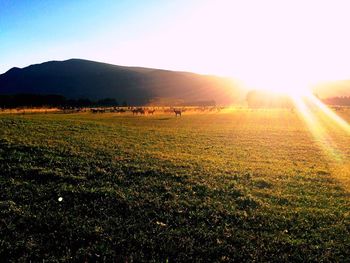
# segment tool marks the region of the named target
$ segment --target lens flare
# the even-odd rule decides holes
[[[306,124],[314,140],[321,149],[329,158],[329,162],[328,164],[332,171],[333,176],[339,181],[341,181],[345,189],[350,189],[350,167],[349,152],[347,148],[350,143],[350,125],[343,119],[335,113],[312,94],[310,93],[303,96],[292,96],[293,101],[298,113]],[[336,130],[341,139],[339,144],[339,137],[334,139],[334,130]],[[329,132],[326,126],[332,124],[333,133]]]
[[[320,122],[317,116],[318,108],[319,106],[316,104],[311,104],[309,98],[314,95],[310,95],[306,97],[298,96],[292,96],[294,103],[298,113],[301,117],[303,119],[319,147],[336,161],[342,161],[342,155],[341,151],[337,147],[334,141],[325,128]],[[317,105],[317,107],[314,106]]]
[[[343,119],[339,116],[333,111],[324,104],[317,98],[313,95],[311,93],[308,97],[308,98],[313,104],[317,106],[317,107],[322,113],[323,114],[327,116],[329,120],[330,120],[339,126],[349,135],[350,135],[350,125]]]

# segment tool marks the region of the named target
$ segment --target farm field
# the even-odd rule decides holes
[[[103,113],[0,115],[0,261],[29,262],[76,262],[257,262],[350,262],[350,133],[319,114],[317,118],[319,127],[310,128],[298,113],[287,110],[241,110],[218,113],[185,114],[177,119],[174,115],[134,116],[130,114]],[[350,109],[336,113],[350,123]]]

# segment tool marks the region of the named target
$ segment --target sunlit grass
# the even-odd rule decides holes
[[[334,172],[334,176],[344,183],[344,187],[350,191],[350,186],[349,182],[350,178],[350,161],[349,154],[345,149],[349,149],[350,141],[350,126],[348,122],[335,113],[312,94],[309,93],[302,96],[292,96],[295,105],[298,112],[310,131],[315,141],[319,146],[328,156],[330,165],[336,161],[336,165],[333,168]],[[340,135],[346,140],[337,142],[336,137]],[[333,132],[337,130],[337,134]]]
[[[3,240],[0,250],[1,257],[16,260],[57,258],[63,260],[98,260],[97,255],[107,260],[162,261],[166,260],[180,262],[201,260],[206,261],[345,261],[350,255],[349,215],[350,209],[349,193],[342,177],[346,177],[350,152],[347,146],[350,142],[341,129],[332,130],[322,124],[319,141],[326,135],[332,138],[332,143],[323,145],[338,145],[342,157],[339,161],[321,147],[302,114],[288,110],[259,110],[231,109],[224,113],[183,114],[180,119],[170,115],[139,116],[111,114],[61,114],[1,116],[0,153],[1,218],[6,224],[0,230]],[[316,124],[322,112],[312,111],[311,123]],[[345,110],[342,115],[347,118],[350,112]]]

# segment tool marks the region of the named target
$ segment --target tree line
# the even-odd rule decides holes
[[[86,98],[74,99],[69,99],[61,95],[50,94],[46,95],[36,94],[17,94],[13,95],[0,95],[0,108],[7,108],[30,107],[102,107],[106,107],[127,106],[127,101],[120,103],[114,98],[106,98],[94,101]]]
[[[323,102],[326,104],[330,105],[345,106],[350,106],[350,96],[343,96],[341,97],[334,97],[323,99]]]
[[[69,99],[61,95],[50,94],[46,95],[38,94],[17,94],[13,95],[0,95],[0,108],[36,107],[113,107],[122,106],[124,107],[129,106],[125,100],[120,103],[114,98],[107,98],[96,100],[92,100],[85,98],[73,99]],[[273,95],[270,93],[262,91],[253,90],[247,93],[246,99],[247,103],[250,108],[293,108],[293,103],[288,96],[278,95]],[[321,100],[327,105],[350,106],[350,96],[343,96],[341,97],[334,97],[328,98]]]

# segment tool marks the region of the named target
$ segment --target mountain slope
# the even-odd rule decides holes
[[[7,94],[26,93],[49,94],[57,94],[62,95],[68,98],[80,98],[99,99],[108,97],[115,98],[119,101],[125,100],[131,104],[145,104],[149,101],[156,98],[167,98],[180,99],[186,102],[215,100],[218,104],[226,104],[231,103],[237,98],[239,91],[238,86],[231,80],[224,78],[196,74],[192,73],[171,71],[136,67],[126,67],[91,61],[78,59],[71,59],[64,61],[52,61],[29,66],[22,69],[18,68],[13,68],[0,76],[0,94]]]

